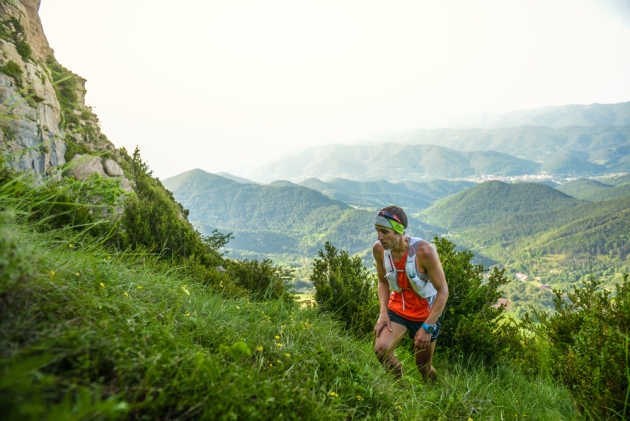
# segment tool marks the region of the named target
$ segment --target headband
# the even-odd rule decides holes
[[[380,215],[376,215],[374,225],[382,226],[388,228],[393,229],[396,233],[400,234],[404,234],[405,229],[404,225],[394,220],[385,217]]]

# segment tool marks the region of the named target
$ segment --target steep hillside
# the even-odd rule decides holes
[[[537,183],[525,183],[509,184],[498,181],[489,181],[437,202],[422,213],[427,223],[450,229],[459,229],[497,223],[517,214],[525,214],[561,208],[566,211],[582,202],[550,187]]]
[[[263,166],[252,171],[247,177],[266,182],[278,179],[301,180],[311,177],[322,179],[340,178],[363,181],[384,179],[397,181],[406,180],[420,181],[427,178],[459,178],[477,176],[486,174],[507,175],[517,175],[535,173],[539,171],[539,164],[511,156],[488,150],[480,152],[461,152],[440,146],[428,145],[379,144],[375,145],[331,145],[307,149],[300,153]]]

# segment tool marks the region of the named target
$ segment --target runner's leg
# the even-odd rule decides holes
[[[391,333],[388,328],[384,327],[381,331],[375,342],[375,352],[377,357],[385,367],[393,373],[397,377],[402,377],[403,373],[402,365],[398,359],[394,355],[394,351],[402,338],[403,338],[407,331],[406,327],[397,323],[391,322],[392,329]]]
[[[427,377],[434,380],[436,379],[437,375],[435,368],[432,365],[432,359],[437,341],[432,341],[427,349],[415,349],[415,361],[417,365],[419,371],[423,377]]]

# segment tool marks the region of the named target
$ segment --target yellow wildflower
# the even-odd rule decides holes
[[[276,361],[278,362],[276,363],[281,364],[281,361],[279,360]]]
[[[139,290],[143,289],[143,287],[141,286],[137,286],[138,291]]]
[[[287,353],[284,355],[288,358],[292,357],[291,356],[291,354]]]
[[[473,421],[473,419],[469,417],[467,421]]]
[[[108,256],[107,259],[111,259],[111,256]]]
[[[343,362],[341,363],[345,363],[345,359],[340,360]]]
[[[190,313],[186,313],[186,315],[184,316],[189,317],[190,315]]]
[[[276,340],[280,339],[280,336],[276,335],[275,338]]]
[[[358,395],[357,394],[356,399],[360,401],[364,399],[360,396]]]
[[[100,287],[105,287],[104,283],[101,282],[100,285]]]
[[[125,290],[124,295],[124,296],[128,296],[128,294]]]
[[[80,276],[80,274],[81,273],[77,272],[76,271],[75,276],[79,277],[77,276]]]
[[[240,309],[240,307],[238,306],[236,306],[236,309]]]
[[[69,245],[69,248],[72,248],[73,246],[73,245],[71,242]]]
[[[55,272],[52,270],[50,270],[50,275],[51,279],[53,279],[55,275]]]
[[[273,367],[273,363],[272,365],[270,362],[269,367]]]
[[[333,391],[329,393],[329,395],[334,398],[338,397],[338,394]]]
[[[261,346],[260,345],[257,349],[258,352],[259,350],[259,352],[263,351],[263,347]]]
[[[280,347],[284,346],[280,343],[275,344],[279,347]]]

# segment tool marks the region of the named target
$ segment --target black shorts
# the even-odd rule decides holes
[[[416,334],[422,327],[423,322],[412,321],[407,319],[388,309],[388,314],[392,323],[395,323],[406,327],[410,336],[413,341]],[[439,317],[436,323],[436,328],[431,335],[431,342],[436,341],[440,332],[440,322]]]

